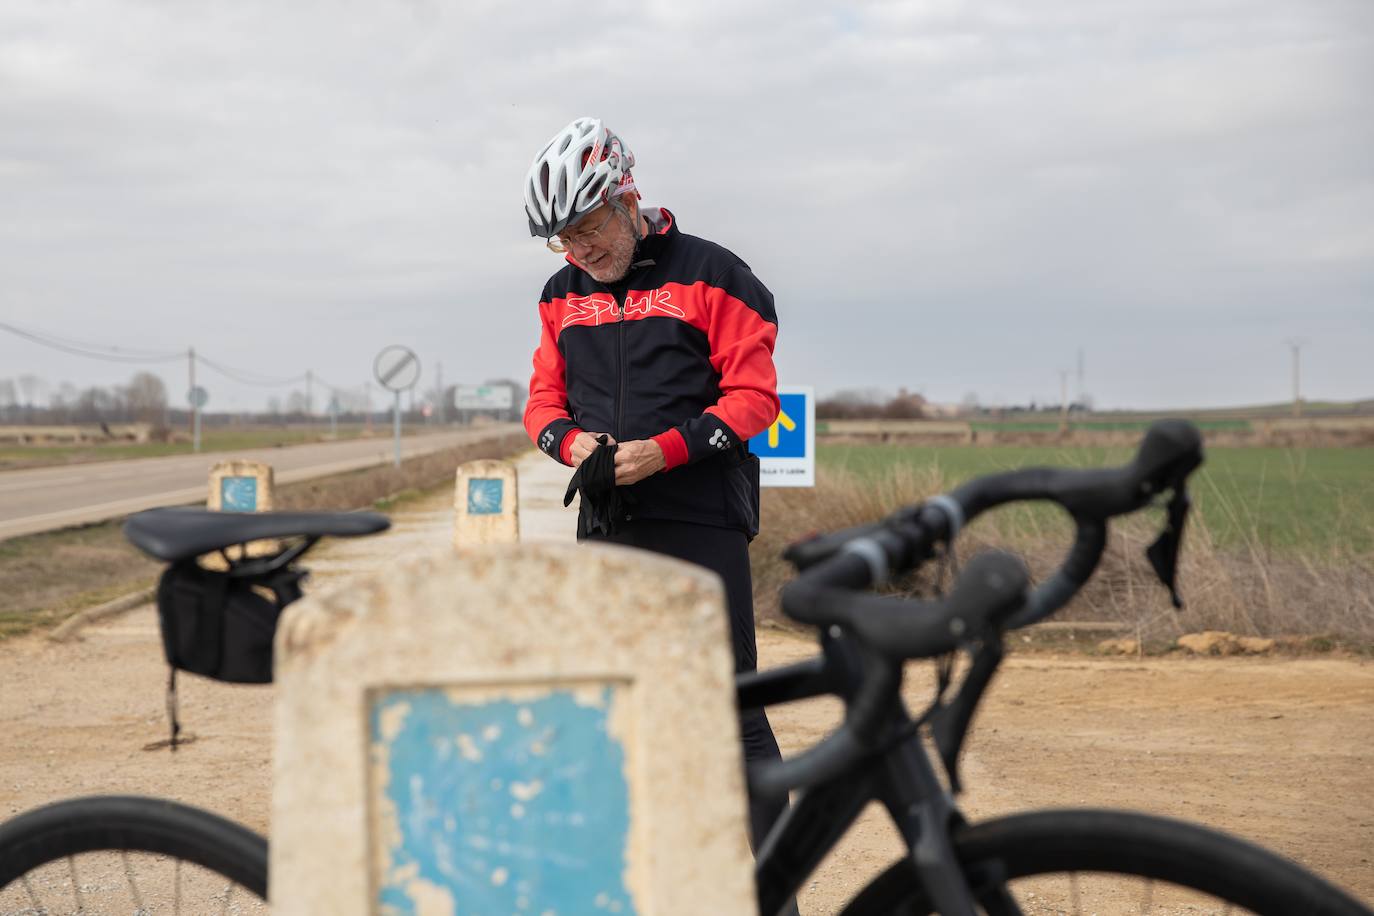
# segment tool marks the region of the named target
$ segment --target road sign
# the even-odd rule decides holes
[[[809,386],[782,388],[778,390],[781,406],[780,414],[767,429],[750,440],[750,450],[760,458],[760,482],[763,486],[811,487],[815,485],[815,404],[814,389]]]
[[[374,360],[374,374],[381,385],[394,393],[393,423],[394,431],[394,466],[401,467],[401,394],[415,385],[419,380],[421,369],[419,360],[414,352],[403,346],[393,345],[383,349]]]
[[[513,408],[514,398],[511,386],[510,385],[472,386],[458,385],[455,389],[455,406],[460,409],[495,410],[507,410]]]
[[[195,386],[188,390],[187,396],[188,402],[191,406],[198,409],[204,407],[208,401],[208,392],[203,386]]]
[[[421,370],[420,363],[415,353],[408,348],[397,345],[385,347],[374,360],[374,374],[381,385],[394,392],[402,392],[411,388],[419,381]]]

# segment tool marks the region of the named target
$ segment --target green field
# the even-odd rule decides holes
[[[1203,468],[1194,477],[1191,489],[1200,518],[1220,546],[1309,551],[1318,555],[1366,554],[1374,550],[1374,448],[1276,448],[1208,448]],[[936,467],[947,488],[976,475],[1035,465],[1090,467],[1126,463],[1134,453],[1130,448],[1027,446],[930,446],[823,444],[817,450],[821,469],[844,469],[870,479],[887,474],[894,465],[903,464],[920,473]]]
[[[1046,420],[970,421],[969,426],[976,431],[1003,432],[1056,432],[1061,428],[1058,420]],[[1096,431],[1119,431],[1144,432],[1154,421],[1150,419],[1132,420],[1071,420],[1068,424],[1069,430]],[[1252,426],[1248,420],[1236,419],[1194,420],[1195,425],[1204,431],[1248,431]]]

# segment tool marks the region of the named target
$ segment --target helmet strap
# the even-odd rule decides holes
[[[614,212],[618,213],[625,219],[631,230],[632,234],[637,242],[642,241],[645,236],[643,230],[642,219],[636,220],[631,210],[620,201],[618,197],[612,198],[609,202]]]

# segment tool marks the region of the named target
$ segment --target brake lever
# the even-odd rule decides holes
[[[958,759],[976,708],[1004,656],[1000,630],[993,629],[972,653],[973,663],[951,702],[939,704],[929,715],[930,730],[949,780],[951,792],[957,794],[962,790],[958,769]]]
[[[1167,518],[1165,526],[1156,540],[1145,552],[1160,582],[1169,590],[1172,603],[1177,610],[1183,608],[1183,602],[1176,585],[1177,563],[1191,502],[1185,486],[1180,484],[1175,487],[1167,509]]]

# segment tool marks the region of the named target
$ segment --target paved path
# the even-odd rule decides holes
[[[210,466],[220,461],[234,459],[259,460],[274,466],[276,484],[283,484],[388,463],[394,459],[394,441],[388,437],[294,446],[116,461],[0,472],[0,539],[109,519],[150,508],[205,500]],[[410,457],[509,433],[520,429],[513,423],[407,437],[402,440],[402,457]]]
[[[324,541],[302,561],[312,572],[312,579],[318,587],[344,587],[351,578],[370,575],[393,567],[397,560],[428,554],[451,552],[454,518],[453,493],[446,492],[406,506],[391,514],[392,528],[381,535],[356,539],[332,539]],[[537,451],[530,450],[515,460],[522,542],[570,542],[574,540],[577,511],[576,503],[566,509],[561,503],[572,471]]]

